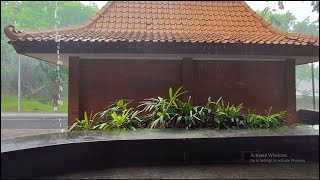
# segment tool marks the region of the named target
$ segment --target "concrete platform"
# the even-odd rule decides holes
[[[82,172],[104,168],[112,168],[117,166],[138,165],[166,165],[199,164],[207,163],[216,164],[262,164],[266,163],[270,164],[289,163],[319,163],[319,129],[316,129],[311,126],[291,126],[272,129],[240,130],[226,130],[204,129],[192,130],[186,131],[182,129],[140,129],[136,131],[111,131],[107,133],[96,131],[83,132],[59,133],[13,138],[9,138],[1,140],[1,177],[10,178],[31,178],[38,177],[43,178],[61,174]]]
[[[255,137],[295,136],[306,136],[319,135],[319,129],[315,128],[312,126],[307,125],[305,126],[293,126],[269,129],[255,129],[249,130],[245,129],[237,130],[225,130],[205,129],[189,130],[187,131],[183,129],[139,129],[135,131],[111,131],[107,132],[95,131],[91,131],[65,132],[61,133],[61,130],[54,130],[51,132],[47,130],[41,131],[40,135],[6,138],[1,141],[1,152],[13,151],[18,150],[63,144],[87,142],[104,141],[127,140],[138,140],[167,139],[192,139],[196,138],[199,139],[224,138]],[[59,131],[59,133],[51,133]]]

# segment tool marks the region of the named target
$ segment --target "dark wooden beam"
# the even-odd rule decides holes
[[[172,42],[76,42],[70,41],[68,42],[61,42],[61,53],[122,53],[126,54],[130,53],[151,54],[206,54],[229,55],[261,55],[284,56],[319,56],[319,47],[307,45],[305,46],[262,44],[249,44],[235,43],[231,44],[219,43],[199,43],[201,42],[194,43],[188,42],[184,43]],[[53,41],[42,42],[34,41],[15,41],[11,42],[18,53],[56,53],[56,43]]]
[[[296,96],[295,77],[295,60],[293,59],[287,59],[285,65],[286,65],[285,70],[285,77],[286,81],[284,82],[286,86],[287,96],[287,118],[288,124],[292,124],[296,122],[297,121],[296,116]]]
[[[80,101],[79,97],[80,93],[80,70],[79,72],[80,64],[80,58],[76,56],[73,56],[69,58],[69,75],[68,104],[68,126],[70,126],[74,123],[76,122],[76,118],[79,118],[80,114],[80,108],[79,110]]]

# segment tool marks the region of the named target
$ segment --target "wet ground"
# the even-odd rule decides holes
[[[24,137],[29,136],[40,135],[45,134],[58,133],[62,132],[62,129],[1,129],[1,140],[4,139],[19,137]],[[68,130],[64,130],[65,133]]]
[[[111,168],[100,170],[76,173],[53,177],[56,179],[319,179],[319,163],[276,163],[272,164],[266,163],[268,164],[218,164],[196,165],[156,166],[146,166],[124,167]]]
[[[25,112],[21,113],[1,113],[1,129],[56,129],[67,128],[67,114],[65,113],[28,113]]]

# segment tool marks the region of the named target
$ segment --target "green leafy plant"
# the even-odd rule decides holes
[[[248,125],[248,128],[263,128],[278,127],[283,125],[283,118],[285,117],[286,113],[286,111],[282,111],[278,113],[272,114],[271,113],[271,109],[273,108],[270,108],[269,111],[266,112],[267,115],[265,116],[257,114],[253,114],[251,113],[246,116],[246,120]]]
[[[127,100],[121,99],[114,102],[112,103],[102,111],[97,113],[98,121],[100,123],[104,121],[108,120],[112,113],[118,113],[122,112],[122,111],[127,109],[127,106],[133,101],[131,100]]]
[[[239,104],[238,106],[232,105],[228,102],[226,106],[222,98],[221,97],[215,102],[211,102],[214,104],[215,112],[215,116],[213,120],[213,126],[219,128],[217,129],[224,128],[228,128],[226,129],[233,128],[237,128],[244,127],[246,126],[244,117],[241,114],[241,110],[243,107],[243,103]]]
[[[175,112],[176,113],[172,115],[171,121],[170,119],[170,124],[172,127],[176,127],[180,128],[182,127],[187,129],[193,128],[206,127],[210,119],[212,119],[212,111],[210,108],[201,106],[195,106],[191,105],[190,100],[191,100],[191,96],[189,96],[188,102],[182,102],[180,99],[176,100]]]
[[[169,103],[168,100],[161,97],[156,97],[158,98],[153,98],[147,99],[141,103],[138,107],[144,106],[143,110],[141,111],[146,112],[151,112],[151,113],[146,115],[143,123],[151,126],[151,129],[157,126],[161,127],[165,127],[165,121],[168,119],[170,119],[170,114],[168,113],[169,109],[168,107]]]
[[[139,127],[141,120],[137,115],[141,112],[137,111],[133,111],[135,110],[132,108],[128,109],[128,105],[133,101],[131,100],[126,100],[120,99],[113,103],[105,109],[105,110],[98,113],[100,120],[98,124],[93,128],[96,129],[102,130],[115,129],[122,129],[126,130],[129,129],[134,130]]]
[[[259,128],[265,127],[264,121],[263,120],[263,116],[256,114],[248,114],[246,117],[247,124],[249,129],[252,128],[261,127]]]
[[[111,114],[112,120],[109,122],[105,123],[105,126],[101,125],[100,126],[101,128],[106,129],[114,129],[118,128],[126,130],[129,129],[134,130],[139,127],[139,121],[141,121],[138,117],[139,111],[133,111],[132,107],[131,109],[127,109],[123,110],[121,114],[113,113]]]
[[[243,128],[265,128],[278,127],[283,125],[286,111],[282,111],[278,113],[271,114],[272,107],[267,111],[265,116],[253,113],[248,113],[246,116],[240,113],[243,108],[243,104],[235,105],[229,103],[225,103],[221,97],[216,101],[211,101],[210,97],[208,98],[207,103],[203,106],[195,106],[191,104],[191,95],[186,103],[179,99],[179,97],[188,91],[182,91],[182,86],[175,91],[170,87],[168,92],[169,98],[160,97],[147,99],[141,102],[138,108],[142,107],[144,108],[140,111],[128,107],[132,100],[127,100],[121,99],[114,102],[104,110],[95,114],[93,117],[92,114],[88,117],[86,111],[84,114],[84,120],[77,120],[77,122],[70,127],[69,132],[75,129],[84,130],[105,130],[116,129],[125,130],[129,129],[134,130],[139,127],[162,128],[182,128],[189,129],[209,127],[220,129],[227,129],[234,128],[238,129]],[[140,120],[140,117],[142,112],[146,114]]]
[[[146,115],[146,122],[150,124],[150,128],[159,127],[161,128],[166,127],[171,127],[170,124],[171,120],[176,116],[176,110],[179,108],[177,103],[178,99],[178,97],[185,93],[187,93],[187,91],[182,91],[182,86],[175,91],[174,92],[172,88],[169,88],[169,99],[166,99],[161,97],[146,99],[144,102],[143,100],[139,106],[140,107],[144,107],[142,111],[145,112],[151,112],[151,114]]]
[[[175,107],[174,105],[175,110],[174,114],[173,114],[171,119],[170,119],[169,123],[171,127],[182,127],[187,129],[191,128],[196,127],[198,123],[196,123],[201,121],[202,120],[197,117],[197,113],[195,111],[195,107],[190,104],[190,101],[191,97],[189,97],[189,99],[187,103],[177,100],[175,102]]]
[[[279,113],[271,114],[271,111],[272,107],[270,107],[269,111],[268,111],[266,116],[263,116],[263,119],[266,125],[267,123],[269,126],[270,127],[278,127],[282,125],[281,121],[283,121],[283,119],[285,116],[286,115],[286,111],[280,111]]]
[[[87,115],[87,113],[85,110],[84,115],[84,119],[82,120],[77,119],[79,118],[75,119],[78,121],[76,122],[69,128],[69,132],[75,130],[84,130],[86,131],[94,129],[93,125],[95,116],[92,116],[92,111],[89,118]]]

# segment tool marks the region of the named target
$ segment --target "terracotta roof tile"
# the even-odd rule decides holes
[[[82,25],[60,29],[58,31],[63,41],[88,41],[93,42],[136,41],[187,42],[230,43],[247,43],[270,44],[309,45],[319,46],[319,36],[313,36],[294,33],[283,32],[276,29],[259,15],[252,10],[244,1],[234,1],[230,2],[224,1],[196,1],[119,1],[115,2],[109,1],[97,14],[88,21]],[[5,34],[12,40],[42,41],[55,40],[55,30],[24,32],[18,31],[11,25],[5,27]]]

